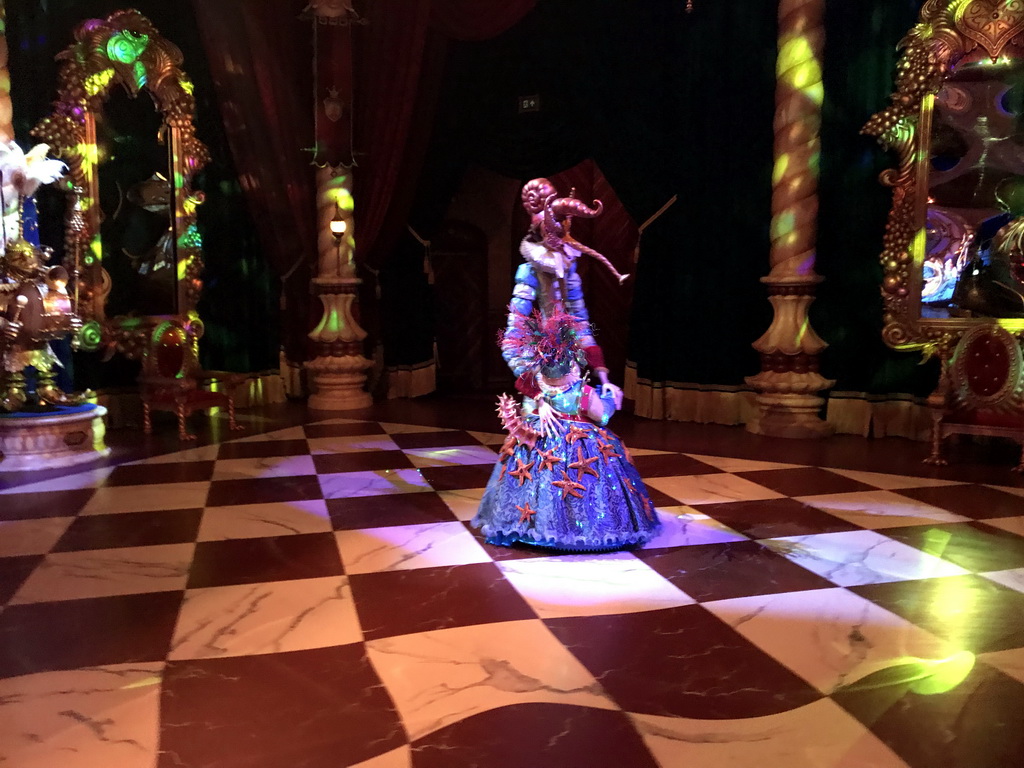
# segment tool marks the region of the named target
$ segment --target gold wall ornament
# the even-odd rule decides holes
[[[907,350],[919,349],[931,354],[939,343],[952,344],[968,327],[983,321],[972,311],[951,305],[945,308],[922,299],[922,291],[930,290],[933,273],[923,274],[935,257],[927,244],[936,237],[936,222],[950,211],[974,210],[968,217],[972,233],[980,222],[1001,212],[990,188],[1006,170],[993,164],[992,148],[1008,138],[986,129],[985,109],[998,115],[995,104],[1006,89],[982,85],[986,82],[997,84],[1011,72],[1024,72],[1024,0],[926,0],[917,23],[900,42],[901,55],[896,68],[896,88],[887,107],[871,117],[861,131],[898,155],[896,167],[882,172],[879,182],[893,189],[893,201],[883,237],[882,252],[884,317],[883,340],[892,348]],[[998,317],[999,324],[1012,330],[1024,329],[1024,317]],[[955,201],[950,192],[957,177],[963,175],[960,185],[975,195],[972,203],[965,192]],[[967,148],[948,150],[935,145],[943,140],[962,141]],[[944,170],[934,162],[938,153],[949,156],[952,170]],[[968,171],[973,163],[976,176],[968,183]],[[1010,175],[1024,176],[1024,166]],[[971,124],[978,127],[973,133],[966,130]]]
[[[100,237],[98,117],[116,86],[124,89],[132,98],[145,92],[162,115],[162,136],[169,149],[167,176],[171,191],[169,202],[176,276],[176,316],[187,316],[195,310],[201,290],[202,248],[196,225],[196,209],[203,197],[191,189],[193,176],[211,160],[206,146],[195,136],[193,84],[181,67],[183,57],[179,48],[161,36],[150,20],[135,10],[120,10],[103,19],[87,19],[74,30],[74,42],[56,57],[61,63],[58,75],[58,95],[53,112],[32,130],[32,135],[50,144],[53,154],[64,160],[69,168],[69,190],[80,190],[69,196],[65,225],[66,252],[80,256],[80,313],[86,321],[95,321],[123,353],[136,357],[141,346],[128,340],[134,333],[144,338],[157,319],[151,318],[140,323],[138,318],[106,317],[106,301],[111,288],[110,276],[102,262],[103,247]]]

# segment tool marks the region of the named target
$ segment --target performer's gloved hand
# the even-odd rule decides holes
[[[621,410],[623,399],[623,394],[621,388],[609,381],[606,370],[601,369],[596,372],[602,384],[600,396],[603,398],[613,397],[616,411]]]
[[[556,412],[546,400],[541,399],[537,401],[537,408],[536,412],[539,419],[539,423],[542,432],[545,437],[552,438],[557,436],[561,430],[561,425]]]
[[[15,341],[22,327],[21,323],[10,320],[0,319],[0,332],[6,340],[11,342]]]

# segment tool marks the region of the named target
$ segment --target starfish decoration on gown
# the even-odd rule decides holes
[[[603,457],[606,464],[610,458],[620,458],[619,454],[616,453],[614,447],[609,443],[598,440],[598,450]]]
[[[566,439],[570,444],[575,443],[578,439],[586,437],[589,435],[589,431],[582,427],[577,426],[576,424],[572,424],[566,434]]]
[[[563,500],[570,495],[576,498],[582,498],[582,491],[585,487],[584,484],[573,481],[564,470],[562,470],[563,480],[553,481],[551,485],[561,488]]]
[[[520,488],[526,480],[532,480],[531,470],[535,462],[532,461],[527,464],[521,459],[516,458],[517,466],[515,470],[507,472],[509,475],[518,479]]]
[[[598,472],[590,465],[599,460],[599,456],[595,456],[588,458],[584,458],[582,449],[582,445],[577,445],[577,461],[568,464],[568,468],[577,469],[579,473],[578,478],[580,481],[585,474],[590,474],[598,478]]]
[[[522,505],[516,505],[516,508],[520,513],[519,523],[530,523],[537,512],[537,510],[531,508],[528,500]]]
[[[512,457],[518,442],[514,435],[509,435],[505,440],[499,453],[499,456],[505,456]]]
[[[555,449],[553,448],[547,451],[537,450],[542,460],[537,470],[543,470],[545,469],[553,471],[555,468],[555,464],[563,461],[563,459],[554,455]]]
[[[498,481],[501,481],[505,475],[508,468],[508,463],[501,458],[501,469],[498,476]]]

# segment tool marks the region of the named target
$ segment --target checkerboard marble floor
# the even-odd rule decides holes
[[[1008,472],[1006,487],[632,447],[664,524],[663,534],[640,551],[571,555],[487,546],[468,525],[493,465],[502,435],[338,418],[46,480],[4,485],[0,503],[0,765],[16,768],[425,768],[463,766],[866,768],[1019,768],[1024,765],[1024,486]]]

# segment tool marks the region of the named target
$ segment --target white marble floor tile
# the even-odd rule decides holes
[[[8,557],[44,554],[50,551],[67,529],[74,519],[72,516],[21,520],[0,520],[0,557]]]
[[[738,598],[702,603],[704,607],[771,656],[784,664],[820,691],[828,694],[882,669],[901,666],[908,668],[908,676],[920,674],[919,667],[910,665],[910,660],[945,658],[958,649],[898,616],[845,589],[836,588]]]
[[[189,543],[139,547],[52,553],[46,556],[11,599],[10,604],[35,603],[107,596],[137,594],[184,589],[195,546]]]
[[[220,449],[220,444],[215,444],[175,452],[152,457],[129,463],[133,465],[142,464],[181,463],[216,460]]]
[[[417,469],[401,469],[395,470],[361,471],[320,475],[319,479],[324,499],[358,497],[431,491],[431,486]]]
[[[655,455],[665,455],[675,453],[674,451],[669,451],[639,448],[630,447],[629,450],[630,454],[634,457],[638,456]]]
[[[353,574],[470,564],[492,561],[477,541],[460,522],[437,523],[342,531],[335,533],[346,574]]]
[[[986,578],[1016,591],[1024,593],[1024,568],[1013,569],[993,572],[989,572],[980,574]]]
[[[977,660],[980,662],[996,668],[1019,682],[1024,683],[1024,649],[1019,648],[987,653],[978,655]]]
[[[151,768],[156,765],[158,744],[160,684],[164,665],[160,663],[137,663],[33,674],[0,680],[0,764],[14,768]]]
[[[250,458],[220,460],[216,462],[211,480],[223,480],[296,476],[317,474],[313,459],[310,455]]]
[[[362,641],[362,635],[347,576],[193,589],[186,592],[171,644],[169,659],[196,659],[284,652],[334,646]]]
[[[989,519],[980,521],[982,524],[994,527],[1024,537],[1024,516],[1016,517]]]
[[[794,497],[799,501],[827,512],[841,519],[867,529],[879,529],[967,521],[967,518],[887,490]]]
[[[863,530],[768,539],[760,543],[795,563],[828,579],[838,586],[847,586],[968,574],[963,568],[869,530]]]
[[[405,745],[401,747],[369,760],[356,764],[351,768],[412,768],[412,750],[410,745]]]
[[[255,442],[305,439],[305,433],[302,426],[296,426],[237,438],[231,440],[231,442]]]
[[[103,467],[96,469],[62,476],[26,484],[0,488],[0,496],[9,494],[42,493],[58,491],[77,490],[95,487],[104,482],[111,473],[115,467]]]
[[[379,422],[380,426],[389,434],[402,434],[415,433],[438,432],[445,432],[456,431],[452,429],[433,426],[426,426],[383,422]]]
[[[293,534],[330,532],[332,527],[326,503],[321,499],[299,501],[208,507],[204,510],[198,533],[198,541],[205,541],[268,537]]]
[[[474,437],[482,444],[492,446],[498,446],[502,445],[507,437],[507,434],[503,433],[492,433],[484,432],[468,431],[467,433]]]
[[[803,465],[727,457],[697,454],[684,454],[690,457],[712,466],[724,472],[742,472],[766,470],[799,468]]]
[[[961,484],[955,481],[891,474],[841,469],[828,467],[828,471],[884,490],[947,486]]]
[[[79,514],[90,515],[197,508],[205,506],[209,485],[208,481],[195,482],[124,486],[99,487]]]
[[[649,549],[740,541],[748,538],[710,517],[684,505],[656,508],[656,512],[663,523],[660,531],[648,542],[642,548]]]
[[[661,477],[645,479],[647,485],[665,493],[685,505],[705,504],[783,498],[781,494],[743,478],[723,472],[714,474]]]
[[[499,561],[497,565],[511,584],[542,619],[572,616],[587,616],[630,613],[671,608],[694,603],[692,598],[631,554],[620,552],[600,555],[572,555]]]
[[[514,704],[535,703],[561,703],[605,709],[617,709],[596,680],[549,631],[539,620],[529,620],[455,628],[366,642],[368,655],[392,698],[410,738],[415,740],[452,723],[460,721],[482,712]]]
[[[831,700],[824,699],[793,710],[769,716],[729,720],[699,720],[639,714],[630,715],[640,734],[660,765],[671,768],[684,766],[726,768],[756,767],[763,768],[908,768],[904,762],[854,718]]]
[[[373,434],[371,435],[323,437],[319,438],[310,438],[308,442],[310,453],[315,454],[352,453],[370,451],[394,451],[399,450],[398,445],[387,435]]]
[[[413,465],[419,468],[430,467],[464,465],[493,464],[497,459],[497,453],[487,447],[479,445],[475,446],[467,446],[421,449],[407,449],[403,452],[409,457]]]
[[[449,508],[459,521],[469,521],[475,516],[481,501],[485,488],[478,488],[474,489],[463,489],[439,492],[438,495]]]

